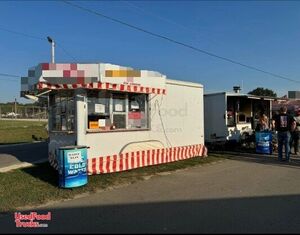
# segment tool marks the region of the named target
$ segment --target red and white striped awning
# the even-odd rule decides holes
[[[146,87],[135,85],[128,85],[120,84],[106,83],[96,82],[84,84],[53,84],[41,82],[40,81],[37,85],[37,89],[39,90],[46,89],[56,90],[67,89],[75,89],[80,88],[91,89],[106,90],[110,90],[126,92],[138,93],[155,94],[161,94],[166,95],[166,89],[156,88]]]

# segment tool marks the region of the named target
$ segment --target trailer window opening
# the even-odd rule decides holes
[[[243,97],[228,97],[227,100],[227,126],[231,127],[236,125],[237,124],[244,124],[251,125],[252,119],[252,101],[247,98]]]
[[[128,97],[129,102],[128,121],[128,128],[148,128],[148,103],[147,96],[144,94],[129,94]]]
[[[103,91],[102,92],[90,90],[89,92],[88,90],[88,97],[87,102],[88,102],[87,106],[88,110],[88,128],[91,129],[98,129],[109,130],[111,125],[110,110],[110,93]]]
[[[235,106],[234,101],[231,97],[227,97],[227,126],[235,126],[236,122],[235,111],[236,113],[236,104]]]
[[[145,129],[149,127],[148,108],[148,94],[140,94],[119,92],[103,91],[88,91],[87,95],[88,113],[88,129],[95,129],[100,131],[119,130],[141,129]]]
[[[113,124],[112,128],[115,129],[126,129],[126,110],[127,104],[126,106],[127,100],[127,98],[125,93],[120,94],[116,93],[113,93],[112,95],[113,111],[112,116]]]
[[[64,92],[57,93],[52,94],[49,96],[50,108],[50,131],[74,131],[75,129],[75,104],[74,100],[73,91],[66,91]]]
[[[245,97],[240,97],[239,100],[238,121],[237,119],[238,123],[251,124],[252,108],[252,100]]]

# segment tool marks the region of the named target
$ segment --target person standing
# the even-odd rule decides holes
[[[298,111],[297,109],[296,117],[295,115],[294,119],[296,123],[296,126],[294,131],[291,132],[291,135],[290,148],[294,147],[294,153],[297,155],[299,152],[299,145],[300,129],[300,108]]]
[[[277,133],[278,143],[278,159],[279,161],[283,161],[282,157],[283,149],[283,145],[285,148],[285,160],[289,162],[290,160],[290,139],[291,135],[290,132],[294,130],[296,124],[293,118],[288,114],[287,113],[287,108],[284,106],[280,108],[280,114],[275,117],[275,124]]]
[[[266,116],[264,112],[261,112],[260,114],[259,121],[260,127],[260,131],[264,131],[269,129],[269,120],[267,116]]]

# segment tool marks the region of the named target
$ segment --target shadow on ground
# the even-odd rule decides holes
[[[36,164],[36,167],[33,167],[23,168],[20,170],[32,176],[33,177],[41,180],[56,187],[58,186],[58,179],[59,175],[57,170],[55,170],[47,161],[46,163]]]
[[[0,167],[6,167],[14,164],[23,163],[21,162],[33,163],[38,161],[47,160],[48,156],[48,143],[46,142],[41,142],[37,143],[27,144],[14,145],[10,145],[0,146]]]
[[[51,221],[41,221],[41,223],[48,223],[49,228],[16,228],[13,214],[0,217],[0,233],[298,233],[300,230],[300,219],[299,215],[300,207],[300,195],[282,195],[280,196],[249,197],[243,198],[211,199],[188,201],[155,202],[131,204],[103,205],[87,206],[79,205],[75,208],[60,208],[37,210],[39,214],[50,212],[52,213]]]
[[[279,161],[277,155],[273,154],[273,155],[258,154],[241,152],[225,151],[211,151],[208,153],[212,155],[217,154],[222,154],[224,158],[226,158],[234,160],[238,160],[242,161],[259,163],[264,164],[274,165],[288,167],[294,167],[299,168],[300,166],[300,156],[292,155],[290,157],[290,162],[284,161]]]

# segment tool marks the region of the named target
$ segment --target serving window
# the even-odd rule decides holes
[[[250,99],[243,97],[229,97],[231,96],[227,97],[227,126],[230,127],[234,126],[237,124],[251,124],[252,116],[252,102]]]
[[[88,111],[88,129],[92,129],[100,131],[119,130],[145,129],[149,127],[148,108],[148,95],[144,94],[125,93],[121,92],[102,91],[88,91],[87,97]]]
[[[131,128],[147,128],[148,126],[148,103],[147,96],[143,94],[128,94],[129,109],[128,112],[128,127]]]
[[[111,125],[110,108],[110,93],[103,91],[105,92],[93,91],[89,91],[88,94],[88,100],[87,98],[88,106],[87,104],[88,112],[88,128],[91,129],[98,129],[109,130]]]
[[[66,91],[64,92],[54,93],[49,96],[50,108],[49,113],[50,111],[50,131],[74,131],[75,127],[75,104],[74,100],[73,91]]]
[[[127,98],[127,94],[123,93],[119,94],[120,93],[113,93],[112,96],[113,109],[112,118],[113,122],[112,129],[126,129],[126,114]]]

